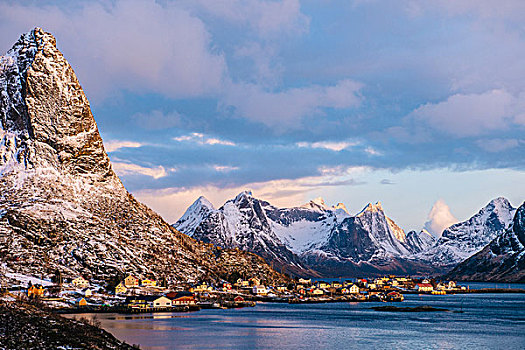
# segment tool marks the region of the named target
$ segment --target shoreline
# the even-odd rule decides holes
[[[103,308],[104,309],[86,307],[76,308],[54,309],[47,310],[58,315],[67,314],[112,313],[124,315],[140,314],[145,313],[182,313],[199,311],[202,309],[210,309],[202,306],[197,305],[163,308],[130,309],[125,307]],[[295,304],[312,304],[335,303],[368,303],[377,301],[361,300],[352,300],[339,296],[338,297],[326,298],[294,299],[262,297],[253,297],[249,300],[266,303]],[[525,294],[525,289],[493,288],[460,290],[444,294],[423,293],[415,291],[398,291],[402,294],[413,295],[437,295],[472,294]],[[217,307],[214,309],[224,309],[250,307],[255,305],[240,304],[227,307]],[[392,301],[394,304],[399,302]]]

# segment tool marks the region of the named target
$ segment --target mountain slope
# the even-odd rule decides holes
[[[512,226],[503,233],[495,238],[483,249],[454,268],[446,277],[450,279],[507,282],[525,282],[525,202],[517,210],[513,219]]]
[[[269,278],[281,278],[258,257],[244,252],[221,250],[201,244],[173,229],[158,215],[135,199],[129,194],[113,171],[86,97],[71,67],[57,48],[55,37],[37,28],[21,37],[9,52],[0,59],[0,190],[0,258],[7,270],[30,275],[50,275],[59,269],[64,276],[88,275],[98,279],[110,278],[116,274],[133,273],[140,275],[165,276],[169,279],[192,280],[206,276],[215,277],[237,272]]]
[[[509,226],[512,222],[515,210],[507,199],[500,197],[491,201],[477,213],[467,220],[453,225],[444,230],[441,236],[433,247],[416,256],[416,258],[427,261],[433,265],[442,266],[453,266],[468,258],[482,249],[495,238],[502,234]]]

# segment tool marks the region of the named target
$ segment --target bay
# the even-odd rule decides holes
[[[403,303],[338,303],[293,305],[277,303],[258,303],[256,307],[224,310],[203,310],[191,313],[157,313],[134,315],[102,314],[90,314],[76,315],[89,318],[98,317],[102,327],[120,339],[132,344],[140,344],[142,349],[162,350],[169,349],[297,349],[310,348],[333,349],[375,349],[379,348],[402,349],[412,348],[435,349],[525,349],[525,294],[460,294],[456,295],[407,295]],[[374,306],[391,305],[404,307],[427,305],[451,310],[447,312],[431,312],[409,313],[377,311],[369,309]]]

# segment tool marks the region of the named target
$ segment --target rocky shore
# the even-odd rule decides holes
[[[0,349],[6,350],[23,349],[118,349],[137,349],[137,348],[120,341],[109,333],[97,327],[96,322],[89,322],[85,320],[67,319],[53,313],[45,311],[36,306],[23,302],[14,302],[0,301]]]

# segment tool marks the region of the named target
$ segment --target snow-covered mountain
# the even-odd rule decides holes
[[[267,202],[254,198],[249,190],[241,193],[233,199],[228,201],[220,209],[215,209],[205,198],[201,197],[191,206],[174,226],[178,230],[206,243],[210,243],[226,248],[236,248],[256,253],[265,259],[278,269],[284,269],[289,272],[306,274],[308,269],[301,262],[297,255],[280,239],[275,230],[276,225],[280,227],[279,219],[281,215],[278,208],[273,207]]]
[[[118,274],[131,273],[182,280],[198,279],[203,276],[218,277],[234,273],[257,276],[267,279],[281,278],[259,256],[239,251],[221,250],[202,244],[175,230],[160,217],[129,194],[113,171],[88,102],[72,68],[57,48],[55,38],[37,27],[21,37],[7,54],[0,58],[0,261],[4,267],[1,272],[43,276],[54,274],[58,269],[66,278],[84,274],[100,279],[111,278]]]
[[[414,257],[417,259],[424,260],[436,266],[454,266],[464,260],[483,249],[487,244],[500,235],[511,225],[515,210],[507,199],[500,197],[491,201],[477,213],[467,220],[453,225],[444,230],[441,236],[433,246]]]
[[[500,235],[498,235],[486,246],[482,250],[461,263],[452,270],[446,277],[452,279],[482,281],[513,282],[525,282],[525,202],[516,211],[511,226]]]
[[[432,238],[414,233],[407,239],[404,231],[385,215],[380,203],[370,204],[354,217],[350,215],[342,203],[332,207],[327,206],[321,198],[317,198],[302,206],[289,208],[278,208],[265,201],[256,198],[249,192],[243,192],[234,199],[227,201],[221,208],[215,209],[206,199],[199,198],[174,225],[176,229],[197,239],[224,247],[241,249],[253,252],[282,268],[294,273],[315,273],[311,270],[319,271],[326,275],[343,275],[355,270],[357,264],[367,263],[369,267],[368,272],[388,273],[387,264],[393,266],[393,271],[408,272],[414,264],[410,262],[404,269],[399,261],[412,254],[422,252],[430,243]],[[380,269],[373,270],[376,264],[382,265]],[[324,269],[328,264],[330,269]],[[418,265],[418,272],[422,268]]]

